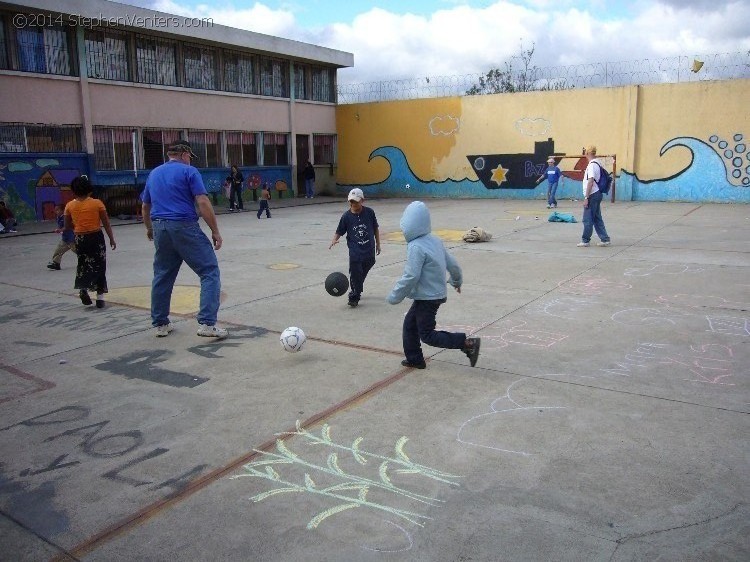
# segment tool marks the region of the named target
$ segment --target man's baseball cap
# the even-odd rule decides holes
[[[357,188],[353,188],[349,193],[348,198],[349,201],[355,201],[360,202],[364,200],[364,195],[361,189]]]
[[[192,151],[192,147],[188,141],[178,141],[168,147],[168,153],[184,153],[186,152],[190,154],[191,159],[197,159],[197,155]]]
[[[551,162],[554,163],[555,161],[554,157],[550,156],[547,160],[547,162]]]

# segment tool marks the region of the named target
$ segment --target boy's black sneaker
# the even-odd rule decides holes
[[[357,307],[359,303],[358,301],[354,301],[350,300],[349,302],[348,300],[348,306],[353,307],[351,308]]]
[[[80,298],[82,303],[87,306],[92,305],[92,301],[90,297],[90,296],[86,290],[80,290],[79,295]]]
[[[402,366],[419,369],[425,369],[426,367],[426,362],[416,363],[410,363],[408,360],[404,359],[401,363]]]
[[[471,367],[475,366],[477,362],[479,354],[481,341],[480,338],[467,338],[464,346],[463,351],[467,356],[469,358]]]
[[[47,264],[47,268],[51,270],[60,270],[61,268],[60,264],[53,262],[51,262]]]

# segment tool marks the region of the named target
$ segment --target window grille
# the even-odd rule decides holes
[[[146,169],[152,169],[164,163],[167,159],[166,151],[169,146],[180,140],[182,131],[177,129],[144,129],[142,134],[143,142],[143,164]]]
[[[263,57],[260,62],[261,90],[262,95],[278,97],[288,97],[289,90],[287,77],[288,73],[288,63],[280,60]]]
[[[173,86],[177,84],[176,73],[175,42],[162,40],[140,35],[136,40],[137,82],[143,83]]]
[[[6,41],[5,26],[5,17],[2,15],[0,15],[0,69],[9,69],[9,59],[7,51]]]
[[[32,72],[62,75],[71,75],[71,70],[68,33],[68,29],[51,27],[27,27],[16,30],[16,41],[18,61],[18,70]]]
[[[288,135],[283,133],[273,133],[265,132],[263,135],[263,165],[267,166],[282,165],[287,165],[289,160],[288,153]]]
[[[305,86],[305,81],[306,67],[299,65],[295,65],[294,70],[294,95],[295,99],[305,100],[308,99],[307,94],[307,90]]]
[[[95,164],[97,170],[128,170],[133,168],[133,146],[132,129],[123,127],[114,127],[110,128],[102,127],[94,127],[93,131]]]
[[[314,161],[316,165],[321,164],[336,164],[337,160],[337,135],[313,134],[313,151]]]
[[[208,89],[212,90],[217,88],[216,72],[216,54],[214,49],[195,45],[185,45],[183,48],[184,66],[184,76],[183,85],[188,88]]]
[[[45,125],[10,123],[0,124],[0,152],[45,152],[62,153],[83,152],[82,145],[82,128],[77,125]]]
[[[128,47],[128,38],[126,34],[107,29],[86,29],[85,34],[85,45],[88,77],[94,78],[125,81],[129,80]]]
[[[198,161],[193,163],[194,166],[202,168],[222,166],[218,131],[206,131],[188,130],[188,140],[191,144],[193,152],[197,155]]]
[[[249,94],[256,94],[257,90],[255,83],[254,71],[256,66],[255,57],[249,55],[231,51],[224,51],[224,89],[225,91]]]
[[[323,68],[312,68],[312,94],[311,99],[315,101],[331,102],[335,102],[334,87],[334,73],[333,69]]]

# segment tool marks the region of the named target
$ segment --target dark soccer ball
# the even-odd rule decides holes
[[[330,295],[338,297],[344,295],[348,291],[349,285],[349,281],[346,275],[340,272],[336,272],[329,274],[325,281],[325,289]]]

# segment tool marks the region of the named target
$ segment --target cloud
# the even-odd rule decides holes
[[[306,7],[296,3],[282,3],[283,8],[273,9],[258,1],[249,8],[236,9],[230,3],[202,4],[192,7],[169,0],[160,0],[150,5],[153,9],[194,17],[212,17],[216,23],[354,53],[355,67],[339,70],[339,83],[344,84],[424,77],[455,76],[484,73],[493,68],[501,68],[523,49],[535,47],[531,65],[539,68],[618,61],[658,60],[670,57],[750,51],[750,2],[742,0],[636,0],[626,5],[599,0],[586,4],[569,0],[530,0],[522,4],[519,0],[500,0],[480,8],[447,1],[434,4],[440,8],[428,15],[409,13],[398,14],[376,7],[362,12],[349,21],[332,22],[324,27],[307,28],[303,25]],[[514,60],[514,69],[520,61]]]

